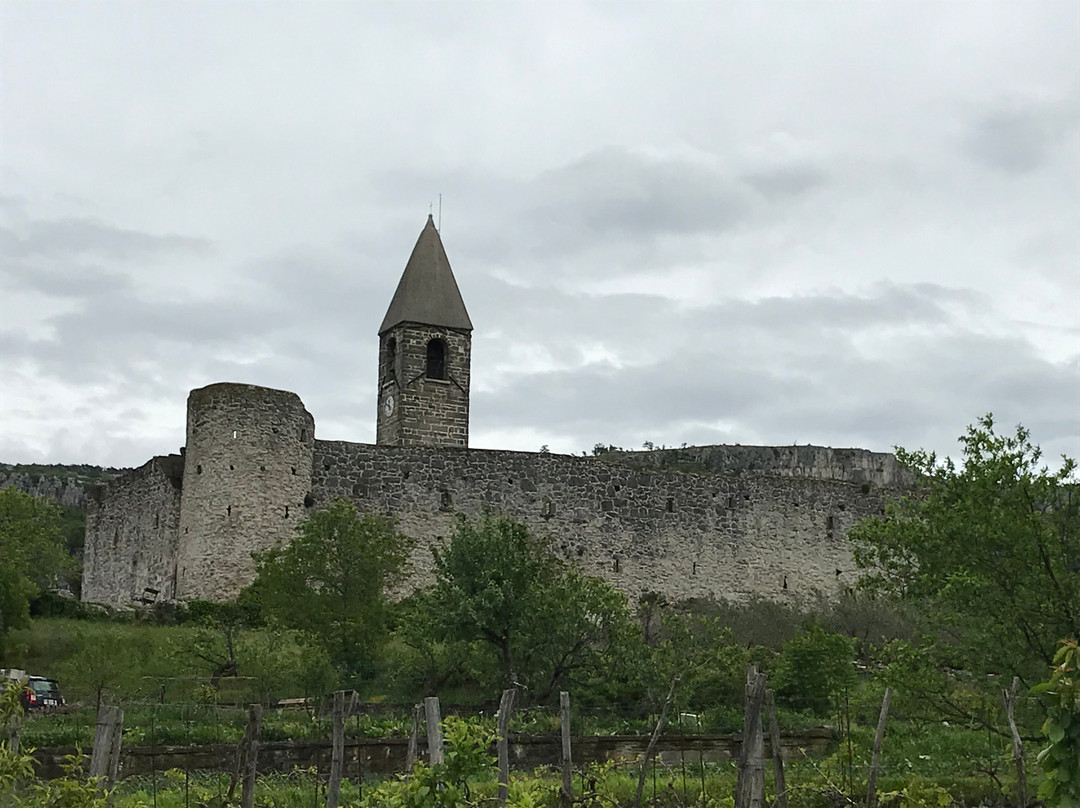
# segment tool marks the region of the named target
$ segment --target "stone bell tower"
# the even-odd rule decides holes
[[[378,386],[377,445],[468,447],[469,398],[472,325],[453,274],[438,231],[430,214],[405,268],[379,331],[380,344]]]

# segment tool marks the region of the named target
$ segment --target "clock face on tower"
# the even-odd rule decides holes
[[[385,415],[389,416],[393,414],[395,406],[395,400],[393,394],[387,394],[383,402],[383,410]]]

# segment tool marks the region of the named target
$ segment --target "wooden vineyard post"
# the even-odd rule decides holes
[[[424,708],[422,704],[416,703],[413,709],[412,724],[406,753],[405,766],[405,772],[410,775],[414,769],[418,743],[419,730],[424,713]]]
[[[326,808],[339,808],[340,798],[340,790],[344,761],[344,728],[346,707],[345,702],[345,691],[338,690],[333,693],[332,718],[332,756],[330,772],[326,795]]]
[[[438,697],[425,697],[424,704],[429,760],[430,765],[434,766],[444,763],[443,750],[443,738],[440,724],[441,724],[440,706]]]
[[[258,758],[259,741],[263,709],[260,704],[252,704],[249,708],[248,717],[240,753],[240,767],[242,775],[241,808],[253,808]]]
[[[674,699],[674,695],[680,680],[677,676],[673,681],[661,710],[659,717],[644,754],[635,798],[635,808],[640,808],[648,766],[665,724],[668,712]]]
[[[773,693],[771,689],[765,688],[765,701],[768,714],[770,742],[774,765],[776,800],[776,808],[788,808],[788,804],[784,766],[783,752]]]
[[[100,778],[99,785],[110,789],[115,782],[118,772],[123,721],[123,712],[119,707],[105,706],[99,711],[90,763],[90,776]]]
[[[573,801],[571,742],[570,731],[570,697],[568,692],[560,691],[561,740],[562,744],[561,753],[562,785],[561,790],[561,804],[566,808],[571,808]]]
[[[872,752],[871,764],[868,779],[866,802],[866,808],[873,808],[876,800],[876,778],[880,763],[880,752],[883,741],[892,691],[892,687],[887,687],[884,694],[879,716]]]
[[[1015,723],[1014,708],[1019,682],[1018,677],[1014,677],[1010,689],[1003,689],[1002,694],[1012,740],[1012,748],[1013,758],[1017,773],[1017,797],[1019,808],[1027,808],[1027,787],[1023,743]]]
[[[497,805],[501,808],[505,808],[508,797],[509,767],[509,746],[508,742],[509,724],[516,693],[515,689],[505,689],[502,694],[498,711],[497,722],[497,751],[499,772],[498,777]]]
[[[744,723],[738,763],[738,776],[735,799],[735,808],[761,808],[763,800],[763,779],[764,775],[763,756],[763,737],[761,719],[761,711],[764,698],[766,678],[753,664],[747,667],[747,682],[744,703]]]

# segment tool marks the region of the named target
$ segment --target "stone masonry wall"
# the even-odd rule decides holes
[[[413,446],[468,446],[471,336],[449,329],[408,323],[389,330],[381,339],[381,355],[385,355],[387,341],[392,337],[397,341],[396,360],[392,368],[380,361],[380,390],[377,429],[377,442],[382,445]],[[435,338],[443,339],[447,347],[447,380],[430,379],[425,376],[428,341]],[[387,394],[395,396],[395,409],[389,415],[383,407]]]
[[[314,444],[314,421],[297,395],[288,392],[242,384],[217,384],[192,391],[189,397],[186,455],[180,521],[177,598],[225,599],[234,597],[255,577],[252,554],[291,540],[303,514],[312,479],[312,448]]]
[[[762,474],[770,476],[836,480],[886,487],[910,487],[914,482],[911,473],[901,465],[894,455],[854,448],[843,449],[815,446],[756,446],[718,445],[714,446],[696,446],[635,452],[620,451],[607,453],[611,458],[650,468],[732,474]]]
[[[604,459],[500,451],[390,447],[342,442],[316,441],[312,489],[316,508],[339,496],[351,498],[363,510],[394,514],[402,532],[418,540],[413,555],[414,583],[421,584],[431,579],[431,545],[450,534],[455,511],[474,515],[486,510],[514,515],[588,573],[601,576],[634,599],[646,592],[659,591],[669,598],[713,597],[736,600],[759,597],[798,604],[833,595],[854,583],[856,572],[844,534],[861,518],[882,511],[881,490],[846,481],[650,470]]]
[[[175,593],[175,575],[184,459],[177,454],[164,457],[155,457],[147,463],[104,485],[90,489],[86,499],[87,510],[82,597],[86,601],[127,605],[143,595],[145,588],[158,589],[160,599],[171,599]]]

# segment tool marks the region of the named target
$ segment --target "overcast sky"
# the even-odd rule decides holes
[[[432,202],[458,282],[474,324],[471,446],[580,453],[601,442],[625,446],[723,443],[927,448],[952,455],[964,426],[991,410],[1006,430],[1022,421],[1049,456],[1080,454],[1080,3],[1054,3],[239,3],[1,2],[0,15],[0,461],[137,465],[182,445],[187,391],[223,380],[294,390],[315,416],[318,438],[374,441],[377,329]]]

